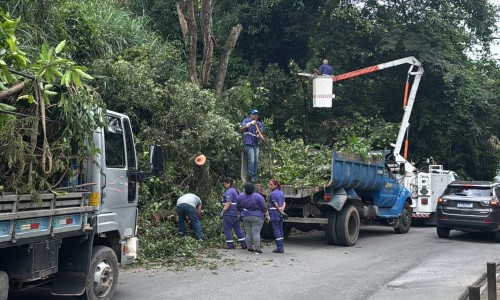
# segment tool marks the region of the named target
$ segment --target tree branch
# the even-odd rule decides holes
[[[215,92],[217,96],[221,97],[227,71],[228,63],[230,56],[243,29],[243,27],[240,23],[232,28],[228,39],[224,47],[221,52],[219,59],[219,63],[215,85]]]
[[[202,86],[206,86],[208,82],[209,77],[213,58],[214,42],[213,34],[212,29],[212,14],[213,8],[211,0],[202,0],[201,10],[202,30],[204,47],[202,68],[200,78],[200,82]]]
[[[25,85],[25,81],[22,81],[4,91],[0,91],[0,99],[6,98],[11,96],[19,92],[23,89]]]

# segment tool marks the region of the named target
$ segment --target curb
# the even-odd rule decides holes
[[[481,299],[487,299],[487,273],[486,271],[482,273],[482,274],[476,281],[471,284],[471,285],[475,285],[480,286],[480,295]],[[497,294],[500,288],[500,287],[498,283],[499,279],[500,269],[500,264],[498,260],[493,262],[496,264],[496,270],[497,290]],[[467,286],[464,291],[459,297],[458,300],[468,300],[469,298],[469,286]]]

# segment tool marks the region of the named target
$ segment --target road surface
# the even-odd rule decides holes
[[[292,236],[285,242],[285,254],[273,254],[274,244],[270,243],[263,247],[264,254],[257,255],[241,249],[231,250],[221,250],[221,258],[215,260],[219,267],[213,270],[192,268],[181,271],[133,269],[122,270],[114,300],[151,299],[284,299],[351,299],[355,300],[418,299],[461,299],[469,286],[476,282],[486,270],[486,262],[498,262],[500,257],[500,243],[495,243],[490,235],[452,232],[449,239],[438,239],[434,227],[412,227],[409,233],[402,235],[394,233],[393,228],[373,226],[362,228],[358,242],[353,248],[328,245],[322,232],[304,233]],[[32,299],[32,294],[24,294],[25,298],[19,296],[14,299]],[[63,299],[58,297],[41,298],[37,299]]]

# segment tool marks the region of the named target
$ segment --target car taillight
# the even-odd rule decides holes
[[[499,202],[498,201],[484,200],[480,202],[482,206],[497,207],[499,206]]]
[[[438,198],[438,203],[441,204],[447,204],[448,200],[444,199],[441,197]]]

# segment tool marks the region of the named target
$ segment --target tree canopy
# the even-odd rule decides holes
[[[337,74],[413,55],[423,63],[425,70],[410,121],[410,160],[431,156],[437,161],[469,178],[492,179],[496,174],[500,163],[499,136],[499,62],[492,58],[489,48],[491,37],[499,32],[495,25],[499,9],[486,1],[417,0],[411,1],[360,1],[328,0],[324,1],[280,0],[251,1],[163,0],[120,1],[116,0],[4,0],[0,9],[17,24],[16,44],[9,43],[10,28],[2,29],[3,59],[0,90],[10,90],[17,82],[9,79],[9,67],[21,72],[23,59],[39,68],[44,68],[38,57],[50,48],[65,40],[65,59],[83,67],[94,78],[91,83],[107,107],[130,115],[143,151],[152,142],[166,145],[167,174],[160,179],[157,194],[175,195],[186,189],[197,189],[191,157],[201,152],[208,156],[210,163],[207,186],[217,186],[223,175],[238,178],[240,141],[237,129],[239,122],[253,108],[258,108],[266,126],[266,135],[275,139],[299,140],[304,143],[340,147],[352,136],[363,138],[373,148],[384,148],[394,141],[403,113],[401,108],[406,72],[404,67],[387,70],[334,85],[335,98],[332,109],[312,108],[310,82],[296,75],[300,72],[309,72],[318,66],[323,58],[328,58]],[[51,77],[45,72],[45,81],[66,85],[68,77]]]

